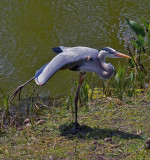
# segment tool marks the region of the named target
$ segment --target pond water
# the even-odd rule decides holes
[[[135,0],[119,0],[115,1],[109,0],[74,0],[70,1],[66,0],[41,0],[43,1],[33,0],[28,1],[24,0],[1,0],[0,3],[0,87],[6,95],[11,94],[16,87],[34,76],[36,70],[37,70],[46,63],[50,61],[55,55],[50,48],[61,45],[64,46],[86,46],[100,49],[106,46],[109,46],[123,53],[127,52],[125,45],[124,37],[130,37],[130,31],[125,21],[125,17],[138,21],[140,16],[148,20],[149,20],[150,14],[150,0],[145,0],[141,1]],[[54,97],[65,95],[73,85],[72,80],[78,80],[78,73],[70,71],[58,71],[49,81],[44,87],[36,86],[33,82],[28,86],[32,87],[35,86],[39,94],[43,96]],[[119,62],[121,66],[128,65],[127,60],[118,59],[116,60],[109,60],[115,67]],[[97,76],[97,81],[100,81]]]

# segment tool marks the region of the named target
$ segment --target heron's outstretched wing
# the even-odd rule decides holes
[[[88,57],[92,57],[96,58],[98,54],[98,50],[86,47],[74,47],[72,48],[66,49],[65,51],[59,54],[53,58],[50,62],[45,65],[40,69],[36,72],[34,78],[37,84],[40,85],[44,85],[55,73],[56,72],[60,69],[70,69],[75,70],[77,66],[81,66],[88,61],[90,60],[86,58]]]

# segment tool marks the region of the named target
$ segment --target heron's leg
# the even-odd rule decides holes
[[[79,125],[77,119],[77,112],[78,110],[77,106],[79,94],[81,86],[84,80],[84,75],[86,74],[81,72],[79,76],[79,81],[77,90],[75,100],[75,128],[77,129]]]

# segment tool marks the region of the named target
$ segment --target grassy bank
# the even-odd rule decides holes
[[[88,103],[88,108],[84,107],[79,107],[79,113],[78,118],[80,125],[79,132],[75,134],[72,129],[73,127],[73,114],[71,110],[67,108],[64,104],[57,107],[45,105],[40,106],[42,110],[40,109],[38,116],[30,116],[30,120],[26,119],[22,125],[14,121],[11,126],[1,126],[0,133],[1,136],[0,141],[0,159],[64,159],[126,159],[130,160],[137,159],[150,159],[150,151],[146,148],[145,143],[146,139],[150,137],[150,92],[139,93],[137,97],[128,98],[130,97],[124,97],[122,101],[115,98],[111,98],[102,96],[94,99]]]

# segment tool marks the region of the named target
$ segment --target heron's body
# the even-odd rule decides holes
[[[106,64],[105,61],[106,56],[102,54],[99,54],[99,51],[96,49],[85,47],[79,46],[81,47],[62,47],[54,48],[53,50],[59,54],[56,56],[48,63],[36,72],[35,76],[35,80],[38,85],[44,85],[55,73],[57,71],[61,69],[69,69],[74,71],[85,72],[96,72],[101,79],[106,79],[110,78],[113,74],[114,72],[114,68],[111,64]],[[105,63],[105,68],[106,66],[109,68],[105,69],[103,65]],[[100,62],[98,55],[100,56],[101,60]]]
[[[97,50],[92,48],[79,46],[80,47],[67,47],[59,46],[61,47],[53,48],[54,52],[58,53],[50,62],[46,64],[35,73],[35,76],[30,79],[30,80],[18,87],[16,91],[12,94],[10,102],[10,104],[18,92],[20,96],[21,89],[27,84],[34,79],[37,84],[42,86],[43,85],[59,70],[65,69],[69,69],[75,71],[79,71],[80,73],[79,79],[79,83],[75,99],[75,125],[76,129],[78,127],[77,118],[77,106],[79,91],[84,79],[84,73],[87,72],[94,72],[102,79],[110,79],[114,72],[114,67],[109,63],[105,63],[105,58],[109,57],[112,58],[120,58],[118,57],[131,58],[128,56],[120,53],[111,48],[108,47],[104,48],[100,51]]]

